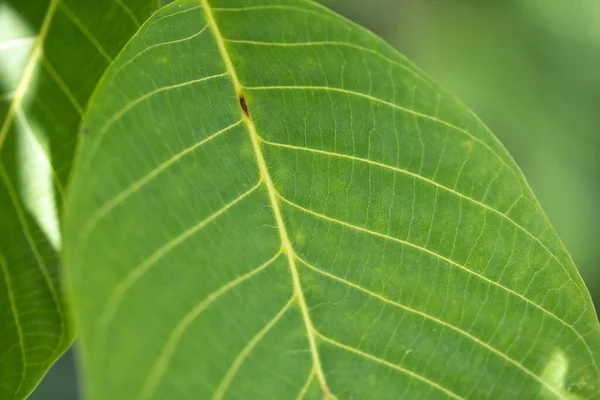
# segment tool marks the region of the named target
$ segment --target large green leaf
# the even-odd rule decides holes
[[[73,332],[61,294],[57,274],[58,253],[61,246],[60,230],[57,216],[61,207],[74,150],[81,115],[89,97],[100,77],[112,60],[157,4],[156,0],[111,0],[95,1],[93,7],[79,0],[0,0],[0,293],[0,399],[25,397],[35,386],[47,369],[68,346],[72,340]]]
[[[600,331],[590,298],[568,254],[545,217],[516,164],[486,127],[468,110],[377,37],[308,0],[190,0],[176,2],[156,14],[131,41],[100,85],[85,122],[89,134],[83,143],[68,201],[65,231],[66,274],[81,332],[81,349],[87,393],[94,399],[320,399],[387,399],[488,398],[493,399],[598,398]]]

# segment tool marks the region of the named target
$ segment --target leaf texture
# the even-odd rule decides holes
[[[165,7],[141,28],[111,68],[93,100],[85,123],[90,133],[84,140],[68,202],[65,239],[67,277],[81,331],[81,348],[87,391],[91,399],[464,399],[562,399],[598,397],[600,332],[592,303],[574,265],[510,155],[476,116],[375,35],[307,0],[185,0]]]
[[[94,8],[78,0],[13,0],[0,2],[0,155],[0,399],[24,398],[29,394],[49,367],[72,342],[73,332],[57,278],[58,259],[61,243],[58,215],[61,208],[76,141],[79,122],[91,92],[111,61],[150,13],[152,2],[148,0],[106,0],[94,2]]]

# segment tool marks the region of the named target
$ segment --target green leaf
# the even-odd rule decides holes
[[[510,155],[477,117],[376,36],[307,0],[190,0],[176,2],[154,15],[126,47],[99,87],[85,122],[90,133],[82,143],[67,208],[65,231],[66,276],[78,321],[86,390],[91,399],[293,399],[598,398],[600,331],[590,297],[572,262]]]
[[[73,156],[81,115],[92,91],[109,64],[151,11],[154,0],[114,0],[96,1],[93,8],[78,0],[14,0],[0,2],[0,142],[0,399],[24,398],[29,394],[49,367],[72,342],[73,331],[57,277],[57,267],[61,241],[58,217]]]

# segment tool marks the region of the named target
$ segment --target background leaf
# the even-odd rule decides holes
[[[48,368],[72,342],[73,334],[57,277],[57,255],[61,247],[60,229],[58,220],[76,142],[78,126],[89,96],[108,65],[157,4],[155,0],[124,0],[96,1],[93,6],[77,0],[0,1],[0,149],[0,355],[0,398],[24,398],[35,386]]]
[[[179,1],[156,14],[130,43],[103,81],[86,122],[90,134],[84,141],[67,210],[66,241],[67,275],[79,322],[87,389],[92,398],[322,398],[324,394],[339,398],[593,398],[598,396],[600,331],[589,296],[571,260],[508,153],[476,117],[377,37],[310,2],[242,1]]]

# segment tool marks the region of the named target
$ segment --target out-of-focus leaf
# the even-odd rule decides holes
[[[544,215],[517,166],[501,144],[472,113],[376,36],[306,0],[187,0],[174,3],[156,14],[134,37],[100,85],[85,122],[90,134],[84,139],[68,203],[65,230],[66,275],[81,330],[81,347],[87,393],[94,399],[195,399],[199,398],[286,399],[461,399],[598,398],[600,332],[591,301],[570,257]]]
[[[33,389],[48,368],[72,342],[73,331],[57,277],[58,252],[62,246],[58,220],[77,137],[78,125],[90,94],[111,61],[156,5],[156,0],[106,0],[90,2],[75,0],[6,0],[0,2],[0,399],[24,398]]]

